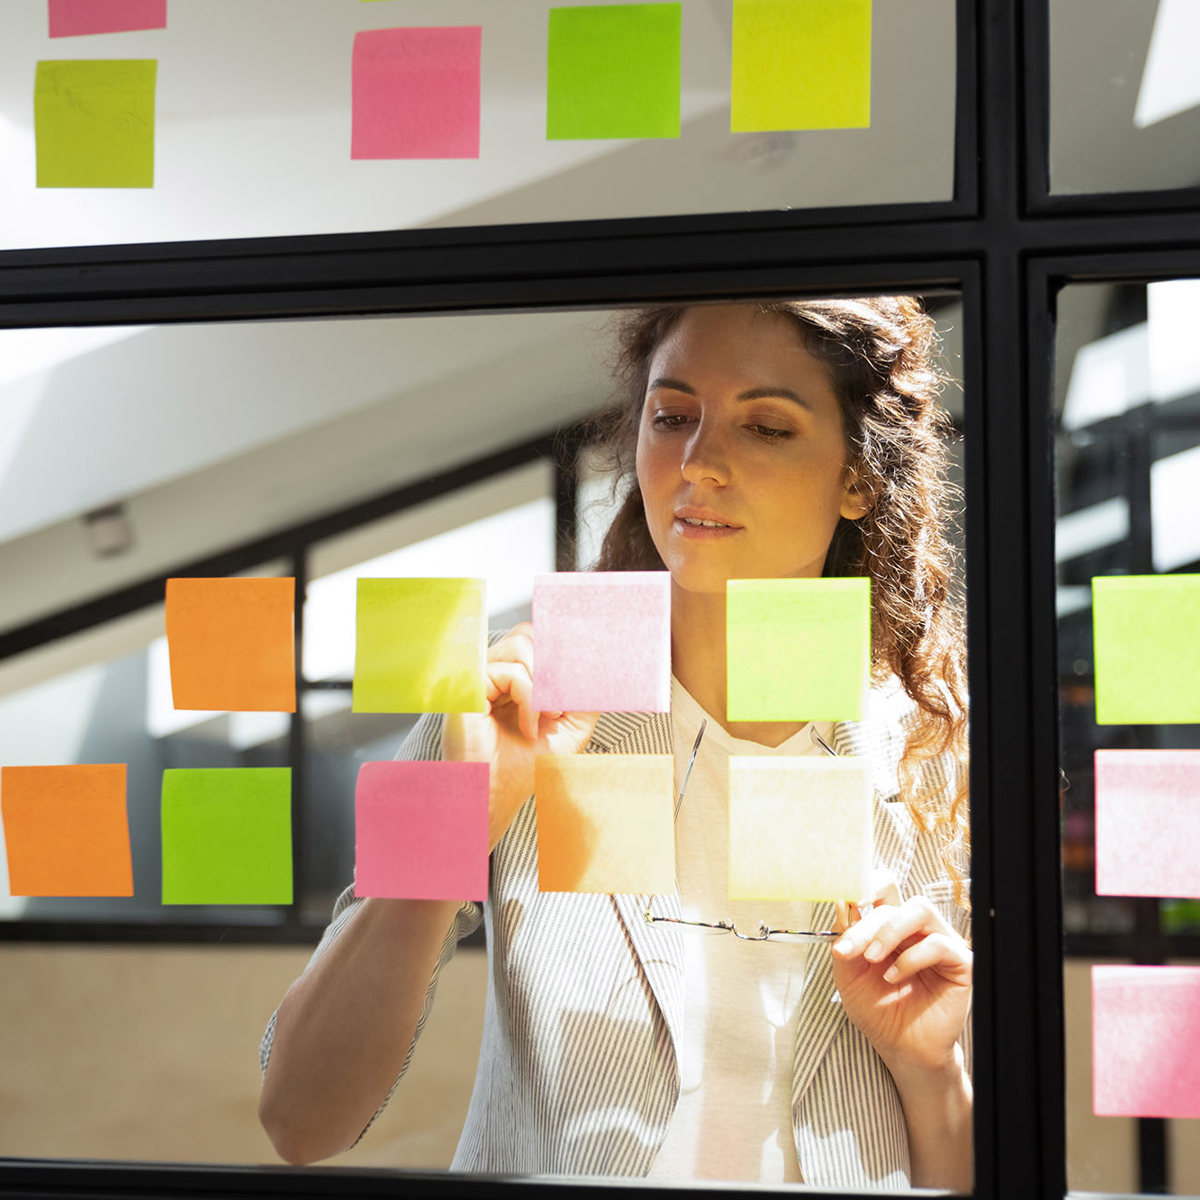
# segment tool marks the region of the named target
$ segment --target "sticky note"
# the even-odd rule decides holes
[[[1095,753],[1095,814],[1096,894],[1105,895],[1200,898],[1200,750],[1102,750]]]
[[[254,905],[290,904],[292,900],[291,768],[203,768],[199,769],[168,769],[163,772],[161,807],[163,904]]]
[[[730,777],[729,895],[733,900],[857,900],[867,894],[872,866],[873,786],[868,765],[859,759],[780,756],[734,756],[729,759]]]
[[[1171,575],[1098,577],[1093,579],[1093,618],[1096,719],[1099,724],[1163,724],[1200,722],[1200,575]]]
[[[1096,965],[1092,969],[1093,1078],[1093,1105],[1096,1115],[1200,1118],[1200,967]]]
[[[480,26],[399,28],[359,32],[355,36],[352,57],[352,159],[421,159],[478,158],[480,139],[480,84],[482,31]]]
[[[475,762],[366,762],[358,772],[355,801],[356,837],[355,895],[362,896],[432,900],[485,900],[488,888],[488,819],[489,765]]]
[[[49,37],[58,37],[159,29],[166,28],[167,8],[166,0],[48,0]]]
[[[547,74],[547,139],[584,139],[675,138],[680,136],[682,4],[676,3],[598,5],[551,8],[549,12]]]
[[[167,580],[165,616],[173,702],[175,709],[295,712],[295,687],[294,616],[295,580],[290,578],[173,578]]]
[[[38,187],[153,187],[154,158],[156,60],[50,60],[37,63],[34,103]]]
[[[101,897],[134,895],[126,801],[126,765],[120,764],[50,766],[14,766],[0,768],[0,815],[4,828],[11,895],[34,897]]]
[[[869,668],[870,644],[870,581],[866,578],[729,580],[727,587],[727,711],[730,721],[835,721],[860,719]]]
[[[671,755],[584,754],[572,755],[540,755],[535,760],[535,790],[538,833],[539,891],[656,894],[672,892],[675,886],[674,829],[674,763]]]
[[[668,572],[576,572],[535,576],[532,593],[532,619],[534,644],[533,705],[540,711],[582,712],[605,711],[670,711],[670,577]]]
[[[455,578],[358,579],[355,668],[351,708],[357,712],[485,712],[486,621],[484,580]]]
[[[861,128],[870,125],[871,85],[871,0],[733,0],[731,130],[735,132]]]

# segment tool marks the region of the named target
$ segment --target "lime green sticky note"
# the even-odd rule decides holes
[[[163,772],[161,809],[163,904],[259,905],[292,903],[291,768],[225,768],[221,769],[168,769]]]
[[[1163,724],[1200,722],[1200,575],[1168,575],[1099,577],[1092,579],[1096,719],[1098,724]]]
[[[550,8],[548,30],[547,139],[679,138],[680,125],[682,3],[650,3]]]
[[[733,0],[731,131],[738,132],[848,128],[862,128],[870,126],[871,60],[871,0]]]
[[[56,60],[37,63],[34,104],[38,187],[153,187],[154,159],[156,60]]]
[[[789,579],[731,580],[727,582],[727,714],[730,721],[833,721],[861,719],[863,695],[868,679],[870,648],[870,581],[866,578]]]
[[[354,712],[485,712],[486,621],[484,580],[459,578],[387,578],[357,580],[357,634],[352,706]]]

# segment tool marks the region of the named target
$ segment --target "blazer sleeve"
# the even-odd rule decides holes
[[[414,1036],[397,1077],[388,1093],[356,1141],[360,1140],[385,1108],[408,1069],[414,1051],[431,1010],[442,970],[453,955],[459,942],[475,930],[482,921],[483,908],[478,902],[468,901],[461,905],[443,940],[435,966],[427,987],[423,1005]],[[421,717],[395,756],[398,761],[440,760],[444,715],[434,714]],[[305,969],[310,969],[346,927],[361,899],[354,896],[354,887],[351,883],[336,900],[331,919]],[[260,1067],[264,1076],[270,1059],[277,1011],[270,1018],[260,1044]]]

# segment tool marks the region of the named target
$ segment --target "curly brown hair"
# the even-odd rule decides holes
[[[896,676],[915,705],[899,769],[901,795],[919,826],[939,833],[946,865],[964,904],[962,882],[969,858],[967,759],[968,703],[962,602],[954,571],[955,552],[946,532],[956,494],[947,479],[948,445],[954,426],[937,399],[947,378],[936,364],[937,338],[933,321],[918,298],[901,296],[755,303],[758,311],[791,321],[808,351],[825,363],[841,408],[850,466],[871,506],[863,518],[839,520],[825,561],[825,576],[868,576],[872,583],[872,675],[878,682]],[[659,306],[625,313],[617,330],[617,372],[623,391],[621,402],[593,426],[591,445],[606,452],[616,489],[628,489],[601,544],[595,570],[663,570],[663,564],[651,538],[634,468],[638,431],[652,357],[687,307]],[[948,783],[937,765],[956,763]]]

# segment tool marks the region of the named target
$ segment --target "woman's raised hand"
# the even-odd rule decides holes
[[[872,1044],[895,1076],[948,1069],[956,1060],[956,1045],[969,1015],[972,983],[972,950],[923,895],[901,902],[893,879],[878,877],[870,905],[838,906],[838,928],[845,931],[832,950],[833,977],[848,1016]]]
[[[534,654],[532,625],[522,622],[487,650],[487,712],[480,714],[448,714],[443,735],[443,759],[454,761],[481,761],[490,763],[489,849],[494,848],[533,791],[534,759],[537,754],[567,754],[580,752],[588,742],[598,718],[598,713],[537,712],[532,705]]]

